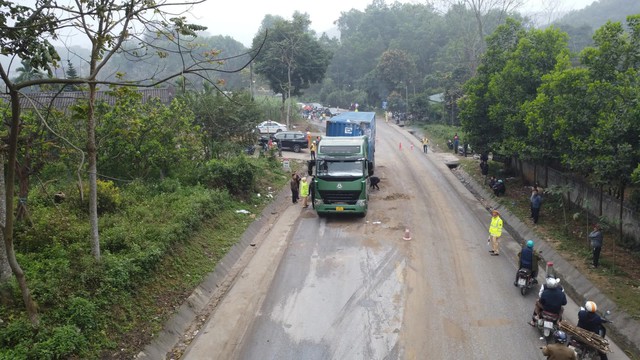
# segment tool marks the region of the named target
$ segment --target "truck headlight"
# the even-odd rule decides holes
[[[322,199],[320,198],[315,198],[314,203],[314,205],[319,206],[319,205],[323,205],[324,203]]]
[[[357,206],[359,206],[364,207],[366,204],[366,200],[362,199],[361,200],[357,200],[356,205]]]

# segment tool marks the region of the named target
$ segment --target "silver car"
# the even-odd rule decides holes
[[[283,131],[287,131],[288,129],[286,125],[274,121],[268,120],[261,123],[257,126],[258,129],[261,134],[272,134],[277,133]]]

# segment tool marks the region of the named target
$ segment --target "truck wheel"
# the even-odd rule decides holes
[[[295,153],[299,153],[301,150],[301,149],[300,145],[294,145],[293,150]]]

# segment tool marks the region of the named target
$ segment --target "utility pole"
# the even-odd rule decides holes
[[[252,63],[253,63],[252,61],[249,65],[250,75],[250,93],[251,99],[253,102],[254,98],[253,79],[253,74]]]

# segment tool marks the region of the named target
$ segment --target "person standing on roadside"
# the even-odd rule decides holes
[[[423,148],[423,152],[426,154],[428,151],[428,147],[429,141],[427,137],[425,135],[422,140]]]
[[[599,264],[599,259],[601,250],[603,243],[603,235],[601,230],[601,226],[599,224],[595,224],[592,232],[588,236],[592,250],[593,258],[591,268],[598,268]]]
[[[453,138],[453,150],[454,154],[456,154],[458,153],[459,141],[459,137],[457,133],[456,132]]]
[[[307,208],[308,206],[309,187],[309,183],[308,182],[307,177],[302,177],[300,181],[300,189],[299,193],[303,203],[303,208]]]
[[[542,200],[542,198],[537,189],[537,188],[533,187],[532,194],[530,198],[531,208],[531,218],[533,219],[533,223],[536,224],[538,223],[539,216]]]
[[[316,141],[314,140],[311,145],[310,148],[310,153],[311,159],[312,161],[316,159]]]
[[[297,203],[298,199],[299,199],[300,179],[299,175],[297,173],[293,173],[290,182],[290,187],[292,195],[292,201],[294,204]]]
[[[492,249],[489,251],[492,256],[499,256],[499,240],[501,236],[502,232],[503,224],[503,220],[501,219],[497,210],[492,210],[492,218],[490,223],[489,232],[491,245]]]

